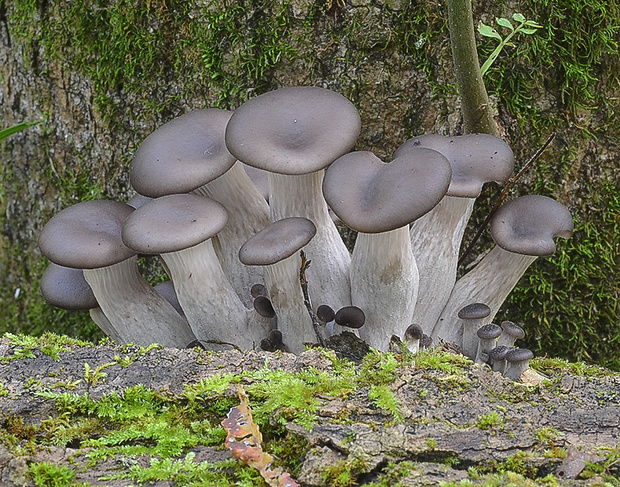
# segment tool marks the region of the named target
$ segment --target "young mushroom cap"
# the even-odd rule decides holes
[[[347,306],[341,308],[336,312],[335,317],[335,322],[341,326],[355,329],[360,328],[364,325],[365,321],[365,314],[361,308],[354,306]]]
[[[554,237],[568,238],[572,235],[574,226],[572,215],[564,205],[549,197],[538,195],[525,195],[503,204],[494,215],[490,227],[491,234],[496,244],[508,251],[520,254],[535,256],[548,256],[553,254],[556,249]]]
[[[276,313],[270,300],[265,296],[257,296],[253,302],[253,306],[257,313],[261,316],[267,318],[272,318],[276,316]]]
[[[226,143],[230,152],[239,160],[246,164],[280,174],[298,175],[317,171],[326,167],[334,160],[351,149],[357,140],[361,129],[361,120],[355,106],[347,99],[338,93],[318,87],[305,86],[281,88],[255,97],[242,104],[233,114],[226,129]]]
[[[534,356],[530,349],[518,348],[509,351],[505,358],[507,363],[504,375],[514,381],[518,381],[523,373],[529,366],[529,362]]]
[[[474,303],[467,305],[460,310],[459,309],[458,316],[459,318],[465,320],[476,320],[483,319],[489,316],[491,311],[487,305],[483,303]]]
[[[335,316],[336,314],[332,307],[328,305],[321,305],[317,307],[316,313],[318,320],[324,323],[327,323],[335,320]]]
[[[237,160],[228,152],[224,140],[224,132],[232,111],[209,108],[190,112],[168,122],[154,131],[142,142],[133,159],[130,174],[131,184],[137,192],[145,196],[154,197],[177,193],[187,193],[205,184],[226,172]]]
[[[500,336],[502,331],[501,327],[495,324],[491,323],[482,326],[478,329],[477,333],[478,337],[482,340],[492,340],[496,339]]]
[[[525,336],[525,331],[521,327],[514,323],[510,321],[503,321],[500,325],[503,331],[499,338],[498,345],[512,346],[516,340],[522,340]]]

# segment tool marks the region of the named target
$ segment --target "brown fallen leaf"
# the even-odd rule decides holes
[[[240,384],[238,392],[240,401],[240,405],[232,408],[221,423],[227,432],[226,445],[231,451],[232,455],[246,464],[257,469],[268,484],[273,487],[299,487],[298,483],[286,472],[281,468],[272,468],[273,457],[262,450],[262,435],[257,424],[254,423],[249,405],[249,399]]]

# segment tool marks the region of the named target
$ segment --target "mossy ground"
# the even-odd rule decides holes
[[[352,65],[364,57],[379,61],[395,52],[423,72],[436,100],[455,95],[455,89],[449,68],[445,14],[436,2],[372,2],[364,7],[334,4],[328,13],[322,3],[298,1],[267,2],[259,0],[231,5],[216,2],[198,7],[177,0],[111,1],[104,8],[90,0],[77,0],[64,4],[34,0],[0,1],[0,14],[15,49],[22,49],[33,75],[45,76],[58,62],[93,81],[93,107],[109,129],[132,130],[135,119],[167,119],[188,103],[233,109],[250,96],[277,87],[284,73],[304,81],[329,79],[329,85],[360,104],[374,80],[351,78]],[[576,233],[572,240],[560,244],[558,255],[535,264],[506,303],[502,317],[524,324],[528,331],[528,346],[538,353],[590,361],[620,370],[617,273],[618,265],[619,177],[598,160],[598,141],[606,143],[608,157],[617,134],[618,24],[620,6],[601,0],[546,0],[519,5],[520,12],[544,26],[538,33],[518,39],[515,46],[504,51],[485,79],[509,138],[514,141],[519,161],[525,161],[550,132],[557,131],[561,136],[513,193],[537,192],[562,199],[576,215]],[[85,313],[68,313],[50,308],[38,294],[38,281],[45,266],[33,243],[20,240],[20,222],[8,221],[0,252],[13,281],[2,283],[0,331],[39,333],[50,330],[96,340],[101,336]],[[125,190],[122,174],[128,161],[121,159],[119,169],[94,183],[88,168],[80,166],[79,157],[72,170],[48,177],[60,206],[95,197],[112,197]],[[4,219],[13,194],[27,193],[28,181],[15,176],[9,164],[0,169],[3,185],[0,209]],[[514,7],[510,2],[480,2],[474,16],[492,24],[493,16],[510,16]],[[423,118],[416,116],[416,96],[412,96],[411,110],[402,122],[411,136],[423,129]],[[473,224],[482,220],[495,190],[487,189]],[[392,150],[368,135],[361,148]],[[493,42],[480,38],[481,59],[493,49]],[[52,216],[33,204],[41,222]],[[44,133],[55,123],[44,116],[41,129]],[[320,34],[329,35],[330,41],[317,47]],[[369,24],[370,9],[381,14]]]
[[[294,424],[306,431],[327,425],[355,425],[382,414],[391,419],[374,428],[388,428],[414,420],[401,417],[407,406],[395,398],[403,378],[414,372],[418,381],[429,378],[428,388],[446,378],[459,376],[472,389],[477,389],[475,366],[463,357],[437,350],[415,355],[370,353],[359,366],[335,356],[332,350],[315,350],[308,360],[316,365],[292,371],[258,364],[250,370],[221,365],[224,370],[178,386],[178,391],[152,388],[139,384],[104,393],[102,387],[120,380],[119,372],[142,360],[150,370],[160,357],[157,347],[126,347],[105,350],[115,358],[110,363],[86,362],[81,376],[63,368],[53,387],[32,376],[20,394],[27,394],[48,412],[34,419],[32,415],[17,415],[5,410],[0,416],[0,446],[13,455],[35,458],[48,450],[65,451],[62,461],[34,460],[27,462],[27,478],[39,486],[112,485],[117,481],[129,481],[137,485],[166,480],[176,485],[265,486],[257,472],[231,458],[223,446],[226,434],[220,423],[232,407],[240,403],[235,389],[240,382],[248,394],[255,421],[264,436],[263,449],[276,457],[276,463],[294,476],[299,476],[303,463],[315,445],[285,424]],[[401,458],[398,451],[391,452],[395,460],[372,467],[370,459],[353,455],[345,460],[321,467],[322,485],[333,487],[364,485],[379,487],[405,485],[432,465],[434,479],[451,469],[467,470],[463,480],[444,485],[514,485],[518,486],[561,485],[559,477],[538,471],[536,456],[561,460],[566,453],[561,432],[544,426],[537,433],[536,447],[528,453],[520,452],[501,460],[461,464],[455,453],[449,454],[442,439],[427,438],[414,459]],[[93,349],[90,344],[50,334],[37,339],[25,335],[5,336],[1,345],[9,345],[1,360],[10,366],[47,355],[45,370],[50,371],[49,360],[66,364],[67,355]],[[479,429],[492,437],[516,427],[506,404],[497,401],[490,414],[480,414],[472,425],[451,424],[453,429]],[[617,447],[596,449],[603,459],[587,467],[581,478],[597,477],[612,486],[619,485],[613,478],[620,455]],[[549,374],[579,371],[584,378],[613,374],[600,368],[554,360],[534,364]],[[353,400],[337,414],[333,408],[327,417],[320,409],[330,402]],[[192,352],[196,363],[213,361],[217,370],[217,355],[198,350]],[[532,388],[522,385],[534,398],[542,387],[549,395],[558,387],[554,382]],[[377,401],[372,396],[372,386],[385,388],[387,401]],[[4,400],[16,400],[14,384],[8,379]],[[94,483],[81,480],[88,471],[105,473]],[[443,400],[464,394],[454,389],[443,395]],[[368,406],[366,420],[360,416],[359,404]],[[519,399],[517,409],[526,406],[529,399]],[[277,355],[265,354],[262,360],[277,360]],[[205,452],[219,460],[205,461]],[[358,441],[354,433],[348,443]]]

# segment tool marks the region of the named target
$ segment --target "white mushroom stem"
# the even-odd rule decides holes
[[[110,322],[103,312],[100,307],[99,307],[89,309],[89,313],[94,323],[112,340],[116,343],[122,344],[123,342],[120,336],[117,332],[115,328]]]
[[[282,334],[282,340],[288,351],[297,354],[303,352],[305,348],[304,343],[315,343],[317,339],[310,317],[304,303],[304,299],[299,278],[299,273],[301,265],[301,258],[297,252],[289,257],[274,264],[263,266],[265,280],[271,302],[276,312],[277,322],[277,328]]]
[[[328,207],[322,195],[323,170],[304,175],[286,175],[269,173],[270,196],[269,203],[272,221],[295,216],[305,217],[313,222],[318,230],[304,250],[312,265],[307,269],[308,291],[312,303],[325,304],[335,309],[351,305],[349,271],[351,256],[329,214]]]
[[[456,319],[460,321],[462,332],[462,339],[460,347],[462,354],[473,360],[476,358],[479,341],[477,334],[478,329],[489,321],[487,318],[481,319],[459,319],[457,315]]]
[[[133,343],[139,345],[146,345],[157,343],[169,347],[184,348],[196,338],[186,322],[173,307],[150,286],[140,274],[136,262],[138,257],[134,256],[119,263],[107,267],[83,270],[84,277],[92,289],[101,309],[116,331],[119,343]]]
[[[487,303],[491,311],[486,321],[491,322],[497,313],[502,304],[530,265],[536,260],[536,256],[525,255],[507,251],[496,245],[473,269],[457,281],[449,299],[444,308],[431,334],[434,340],[440,338],[445,341],[455,343],[462,346],[462,321],[458,317],[458,311],[465,306],[475,302]]]
[[[366,340],[370,346],[382,351],[387,351],[392,334],[401,337],[411,323],[418,292],[419,277],[416,262],[411,251],[408,227],[402,227],[392,231],[375,234],[359,233],[354,248],[351,267],[351,282],[352,304],[362,309],[366,317],[365,325],[359,329],[360,337]]]
[[[251,319],[256,315],[253,311],[245,307],[225,275],[215,253],[211,238],[201,243],[186,249],[174,252],[162,253],[161,257],[168,267],[180,304],[195,335],[210,348],[221,349],[223,343],[232,343],[244,350],[256,347],[268,334],[270,328],[264,320]]]
[[[245,266],[239,262],[238,253],[244,242],[270,224],[269,206],[247,175],[240,162],[236,162],[226,173],[192,192],[214,199],[223,205],[228,212],[228,223],[218,234],[214,239],[214,247],[223,269],[233,287],[245,306],[249,308],[253,305],[250,293],[251,286],[258,283],[264,283],[261,267]]]
[[[416,260],[420,277],[418,300],[413,318],[414,323],[419,323],[425,333],[430,335],[441,313],[449,298],[456,281],[459,252],[464,232],[473,209],[475,198],[445,196],[438,205],[413,223],[410,229],[413,254]]]

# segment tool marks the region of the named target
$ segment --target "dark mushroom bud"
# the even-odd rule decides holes
[[[525,336],[525,331],[521,327],[510,321],[503,321],[500,326],[502,327],[502,333],[498,340],[498,345],[504,345],[508,347],[512,347],[517,340],[522,340]]]
[[[485,302],[491,308],[490,321],[494,318],[502,304],[529,266],[539,257],[551,255],[555,249],[554,237],[568,238],[573,233],[573,217],[564,205],[548,197],[536,195],[529,195],[517,198],[503,205],[493,216],[490,226],[491,233],[496,245],[474,268],[458,280],[442,313],[433,332],[433,337],[439,337],[447,341],[454,336],[454,332],[447,324],[466,303],[477,302]]]
[[[42,253],[52,261],[62,266],[83,269],[84,277],[90,286],[102,311],[115,329],[120,342],[148,345],[156,342],[169,347],[184,347],[196,338],[185,321],[170,304],[157,293],[140,275],[136,262],[136,252],[123,244],[121,237],[121,227],[134,209],[126,204],[107,200],[82,202],[61,211],[46,224],[41,233],[39,243]]]
[[[533,357],[533,353],[528,349],[519,348],[511,350],[506,356],[507,366],[504,376],[518,382],[521,376],[529,367],[529,362]]]
[[[376,349],[386,351],[392,334],[402,337],[406,328],[411,321],[418,296],[418,275],[416,263],[411,250],[409,224],[433,208],[443,197],[449,185],[451,172],[450,165],[445,157],[433,150],[420,148],[409,152],[386,164],[372,153],[363,151],[349,153],[339,158],[328,169],[323,184],[323,193],[327,202],[336,215],[348,226],[358,232],[351,263],[351,301],[353,305],[363,306],[368,320],[372,325],[360,330],[360,336]]]
[[[406,346],[410,352],[415,354],[419,351],[420,347],[420,342],[424,334],[422,329],[419,325],[415,324],[411,324],[406,330],[403,337],[403,341]]]
[[[484,363],[481,356],[482,353],[486,354],[488,360],[488,354],[492,349],[496,347],[497,339],[501,334],[502,330],[498,325],[491,323],[481,326],[477,332],[479,340],[475,361],[478,363]]]
[[[512,350],[510,347],[503,345],[497,345],[496,347],[489,351],[489,359],[491,362],[492,370],[504,374],[507,366],[506,357],[508,353]]]
[[[253,298],[256,298],[260,296],[264,296],[266,297],[268,296],[268,292],[266,286],[263,284],[253,284],[250,290],[250,293]]]
[[[270,300],[265,296],[258,296],[254,299],[253,306],[254,308],[259,315],[266,318],[273,318],[277,315]]]
[[[491,311],[489,307],[483,303],[472,303],[460,309],[457,315],[460,321],[460,325],[462,330],[462,341],[461,347],[462,353],[471,359],[475,360],[479,340],[477,334],[478,329],[485,324]]]
[[[317,228],[316,237],[308,244],[307,253],[313,261],[307,272],[309,297],[312,302],[321,302],[336,308],[351,304],[349,277],[350,256],[331,218],[321,192],[324,169],[336,159],[350,150],[357,140],[361,129],[361,120],[356,107],[342,95],[323,88],[305,86],[281,88],[252,98],[234,111],[226,130],[226,143],[229,151],[243,163],[269,171],[268,177],[270,190],[269,203],[272,221],[293,217],[304,217],[313,222]]]
[[[311,241],[316,232],[316,227],[309,219],[299,218],[286,218],[273,223],[249,239],[239,250],[239,259],[243,264],[253,266],[262,266],[269,296],[278,319],[278,329],[282,331],[285,340],[295,340],[291,343],[285,342],[286,348],[294,353],[301,353],[304,349],[303,343],[313,342],[316,337],[304,303],[304,299],[299,282],[299,270],[302,262],[297,252]]]
[[[514,155],[509,146],[499,138],[486,134],[471,134],[449,137],[436,134],[428,134],[415,137],[402,144],[395,153],[395,157],[418,148],[434,149],[444,155],[450,163],[452,170],[451,182],[446,194],[436,207],[413,223],[411,227],[412,250],[417,262],[420,276],[420,292],[413,319],[416,323],[421,323],[426,333],[431,333],[445,305],[449,298],[457,276],[457,264],[462,238],[475,202],[481,191],[484,184],[490,182],[504,183],[511,175],[514,167]],[[447,341],[456,342],[455,337],[446,335]],[[459,330],[455,330],[454,335],[460,335]]]
[[[214,248],[212,239],[226,224],[229,218],[226,209],[219,203],[203,196],[192,194],[177,194],[157,198],[137,209],[125,221],[122,231],[122,238],[127,246],[142,254],[159,254],[166,266],[174,285],[181,306],[196,337],[206,343],[222,342],[233,343],[244,349],[252,349],[268,331],[269,327],[265,320],[255,320],[252,313],[243,304],[224,273]],[[213,345],[217,350],[221,346]]]
[[[335,321],[338,325],[343,327],[357,329],[361,328],[364,324],[366,319],[364,311],[358,307],[354,306],[347,306],[341,308],[336,312],[335,317]]]
[[[192,192],[216,200],[226,208],[229,216],[227,225],[221,230],[216,238],[218,242],[217,248],[222,267],[233,287],[247,307],[252,303],[244,292],[251,284],[263,280],[259,270],[239,265],[236,252],[245,241],[269,223],[269,209],[266,202],[235,158],[225,147],[225,130],[232,111],[210,108],[193,111],[173,119],[151,133],[141,144],[132,162],[130,176],[131,183],[138,193],[154,198],[168,195]]]
[[[318,320],[321,325],[325,326],[325,333],[328,337],[334,334],[335,315],[335,311],[328,305],[320,305],[316,311],[316,315]]]
[[[428,349],[432,346],[433,342],[432,338],[428,335],[424,333],[420,341],[420,348],[424,350]]]

